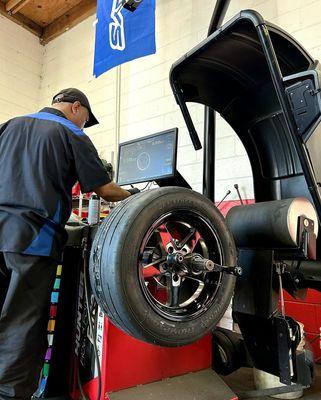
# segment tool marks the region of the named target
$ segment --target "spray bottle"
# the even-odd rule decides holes
[[[94,225],[99,223],[100,221],[100,207],[101,203],[100,198],[97,194],[92,194],[89,201],[88,216],[88,224],[90,225]]]

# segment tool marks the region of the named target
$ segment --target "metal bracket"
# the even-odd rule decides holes
[[[297,384],[294,384],[296,385],[285,386],[266,389],[243,392],[237,393],[239,400],[243,400],[253,398],[272,396],[274,395],[291,393],[295,392],[300,391],[307,388],[308,387]]]
[[[214,264],[214,269],[213,271],[217,272],[221,272],[237,276],[241,276],[243,271],[242,272],[242,268],[238,266],[234,266],[230,267],[217,264]]]

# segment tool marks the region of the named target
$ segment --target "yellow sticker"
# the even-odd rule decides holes
[[[48,325],[48,332],[53,332],[55,329],[55,320],[49,320]]]

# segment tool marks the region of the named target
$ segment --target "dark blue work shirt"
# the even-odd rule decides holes
[[[0,126],[0,251],[7,252],[15,252],[32,255],[47,256],[60,260],[67,236],[64,227],[70,215],[72,206],[72,197],[71,192],[74,184],[79,181],[82,192],[90,192],[95,188],[110,182],[110,178],[99,158],[97,151],[89,138],[75,125],[65,117],[63,113],[53,108],[45,108],[38,113],[26,116],[14,118]]]

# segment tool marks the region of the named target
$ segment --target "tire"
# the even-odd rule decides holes
[[[243,341],[240,335],[235,333],[236,332],[226,330],[221,328],[217,328],[217,329],[213,331],[212,338],[212,369],[217,373],[225,376],[230,374],[236,371],[242,366],[246,366],[245,354],[245,350]]]
[[[159,253],[164,252],[163,242],[157,242],[161,236],[161,227],[171,227],[176,236],[182,234],[174,229],[194,231],[199,235],[185,245],[182,251],[188,252],[193,246],[215,262],[230,266],[236,266],[236,254],[234,242],[223,217],[213,204],[203,196],[191,190],[177,187],[167,187],[140,193],[127,199],[118,205],[100,227],[93,242],[90,259],[90,277],[92,289],[98,303],[106,315],[116,326],[135,338],[157,345],[172,347],[185,345],[196,341],[212,330],[221,318],[229,305],[234,290],[235,282],[234,276],[216,272],[204,273],[195,277],[187,276],[180,277],[179,297],[173,300],[175,272],[159,272],[167,266],[165,261],[159,269],[158,276],[150,278],[145,276],[150,264],[143,264],[143,257],[155,257],[156,249]],[[157,291],[170,293],[170,300],[155,299],[150,288],[150,283],[155,284]],[[155,232],[150,230],[157,221],[166,221],[155,228]],[[197,228],[193,228],[189,221],[194,221]],[[191,296],[188,301],[182,301],[183,297]],[[155,248],[151,245],[156,237]],[[200,293],[197,298],[195,293]]]

